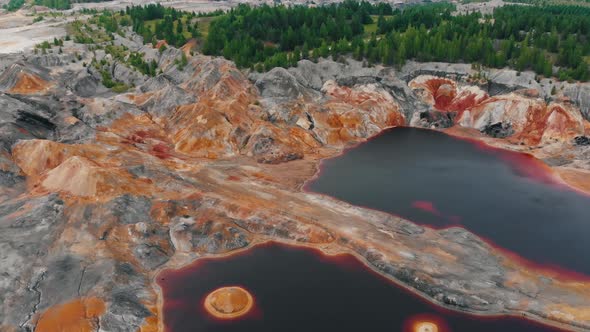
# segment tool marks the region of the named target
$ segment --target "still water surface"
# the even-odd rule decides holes
[[[527,155],[488,147],[478,143],[460,139],[435,131],[411,128],[394,128],[358,146],[346,151],[343,155],[323,161],[321,174],[306,186],[307,190],[330,195],[353,204],[385,211],[419,223],[439,228],[454,225],[459,225],[502,247],[538,264],[547,264],[590,275],[590,259],[584,253],[590,252],[590,198],[556,183],[542,163]]]
[[[315,250],[268,243],[235,255],[219,259],[202,259],[182,269],[165,271],[158,276],[158,282],[163,289],[164,301],[164,320],[167,332],[321,332],[329,331],[344,332],[376,331],[381,332],[410,332],[415,321],[426,321],[436,323],[440,332],[498,332],[502,331],[535,332],[558,331],[518,318],[484,318],[452,312],[431,304],[406,291],[369,269],[354,257],[350,255],[326,256]],[[237,284],[250,291],[254,298],[255,308],[246,316],[230,321],[215,319],[208,315],[203,308],[203,301],[207,294],[218,288]]]

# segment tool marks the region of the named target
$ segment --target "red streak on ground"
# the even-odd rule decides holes
[[[143,130],[139,130],[135,132],[135,136],[136,135],[142,138],[145,138],[150,135],[149,134],[147,131]]]
[[[446,110],[448,106],[452,103],[456,95],[456,88],[454,83],[450,80],[442,78],[437,78],[428,80],[425,84],[427,88],[430,92],[433,97],[435,102],[434,107],[439,110]]]
[[[486,94],[481,100],[477,100],[478,95],[466,90],[459,93],[455,83],[451,80],[443,78],[434,78],[425,82],[424,85],[434,99],[434,108],[440,111],[456,111],[460,113],[474,106],[487,98]]]
[[[440,110],[448,110],[449,105],[453,102],[454,97],[445,95],[441,95],[439,96],[435,96],[435,108],[439,109]]]
[[[480,104],[489,98],[489,95],[482,92],[483,94],[468,90],[458,90],[456,83],[452,80],[438,77],[429,79],[421,84],[430,94],[432,96],[434,103],[433,107],[437,110],[443,112],[457,112],[455,119],[460,119],[464,112]]]
[[[158,143],[152,147],[152,151],[154,156],[161,159],[166,159],[170,157],[171,157],[170,151],[169,147],[162,143]]]
[[[448,107],[448,110],[453,111],[457,111],[461,113],[466,110],[476,105],[479,101],[476,100],[476,95],[471,93],[470,93],[466,96],[464,96],[460,95],[456,97]]]
[[[29,134],[29,132],[23,128],[19,127],[17,127],[17,130],[23,134]]]
[[[138,143],[142,144],[145,143],[142,137],[137,135],[129,135],[129,136],[125,138],[131,142]]]

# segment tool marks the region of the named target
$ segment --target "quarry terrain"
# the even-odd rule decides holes
[[[301,60],[296,67],[259,73],[240,70],[232,62],[191,52],[191,42],[182,48],[156,49],[130,33],[113,41],[156,62],[162,73],[150,78],[102,51],[69,41],[45,54],[27,53],[0,57],[0,160],[0,331],[160,331],[163,327],[161,308],[162,295],[154,280],[162,269],[181,267],[201,257],[226,255],[269,240],[321,249],[327,253],[352,253],[375,270],[431,301],[455,310],[485,315],[505,314],[523,316],[572,330],[590,331],[590,281],[582,276],[563,275],[550,269],[539,269],[492,246],[463,228],[431,229],[385,213],[356,206],[304,190],[303,185],[317,174],[319,162],[395,126],[422,127],[480,141],[490,145],[530,154],[546,163],[548,174],[586,195],[590,190],[590,84],[536,80],[533,73],[504,70],[475,70],[471,65],[409,62],[401,68],[367,67],[357,61]],[[96,58],[114,79],[129,88],[116,92],[103,86],[100,70],[89,64]],[[183,53],[188,63],[179,66]]]

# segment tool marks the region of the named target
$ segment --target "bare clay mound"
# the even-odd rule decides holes
[[[252,309],[254,302],[252,295],[247,290],[237,286],[227,286],[215,290],[209,294],[207,296],[204,301],[204,307],[209,314],[217,318],[224,319],[231,319],[240,317],[245,315]]]

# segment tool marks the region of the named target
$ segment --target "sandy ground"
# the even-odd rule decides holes
[[[75,13],[85,8],[118,10],[123,9],[128,6],[149,4],[155,2],[150,0],[116,0],[110,2],[74,4],[73,9],[63,12],[65,17],[51,18],[47,18],[44,20],[33,24],[34,15],[28,14],[27,10],[23,10],[13,13],[0,13],[0,54],[11,54],[23,52],[32,49],[35,45],[45,41],[52,41],[55,37],[59,38],[66,35],[66,24],[76,19]],[[186,0],[181,1],[160,1],[163,5],[187,11],[202,12],[211,12],[219,9],[227,10],[237,5],[239,1],[218,1],[198,0],[194,1]]]
[[[37,44],[47,40],[53,40],[54,37],[60,37],[65,36],[66,33],[64,23],[56,23],[52,24],[46,24],[39,26],[34,25],[7,29],[0,29],[0,54],[15,53],[22,52],[32,48]]]
[[[28,16],[20,12],[0,15],[0,54],[20,53],[33,48],[35,45],[45,41],[52,41],[55,37],[60,38],[66,36],[66,24],[76,19],[77,17],[69,16],[54,18],[47,18],[40,22],[32,23],[34,16]]]
[[[14,13],[10,13],[0,14],[0,29],[5,29],[18,27],[33,23],[32,22],[35,17],[29,16],[22,12],[23,11],[19,11]]]

